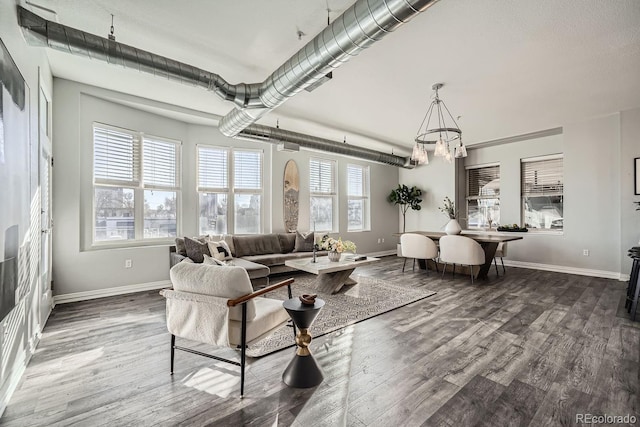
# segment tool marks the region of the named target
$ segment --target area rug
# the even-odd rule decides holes
[[[340,293],[333,295],[318,292],[313,286],[316,275],[296,275],[292,290],[294,297],[304,294],[316,294],[326,302],[311,328],[311,335],[316,338],[345,327],[393,310],[419,300],[432,296],[436,293],[425,289],[415,288],[405,284],[401,285],[367,276],[354,276],[358,284],[351,286],[345,286]],[[247,350],[247,356],[257,358],[295,345],[291,326],[283,326],[272,335],[249,346]],[[288,298],[286,286],[268,294],[267,297],[284,300]]]

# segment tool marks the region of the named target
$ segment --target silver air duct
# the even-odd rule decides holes
[[[261,103],[268,108],[236,108],[222,118],[219,127],[221,132],[227,136],[235,136],[248,126],[305,88],[313,85],[331,71],[380,39],[435,3],[437,0],[359,0],[276,70],[261,84],[259,92]]]
[[[375,162],[411,169],[415,167],[409,157],[402,157],[348,144],[277,128],[254,124],[242,130],[235,138],[261,142],[266,142],[274,144],[285,143],[295,143],[301,147],[354,157]]]
[[[218,128],[224,135],[234,137],[242,133],[242,138],[259,141],[258,135],[266,129],[276,130],[283,133],[289,141],[304,146],[299,140],[306,140],[316,149],[334,152],[402,167],[413,167],[408,159],[307,135],[264,126],[251,126],[252,131],[242,132],[250,125],[295,94],[325,78],[329,72],[439,0],[359,0],[322,32],[289,59],[262,83],[244,84],[230,84],[217,74],[146,51],[47,20],[18,5],[19,23],[28,41],[34,45],[47,46],[54,49],[118,65],[212,91],[225,100],[233,102],[239,107],[224,116]]]

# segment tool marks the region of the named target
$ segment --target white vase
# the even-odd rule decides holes
[[[329,260],[332,262],[339,262],[341,258],[341,253],[340,253],[336,251],[329,251],[328,256]]]
[[[450,221],[446,224],[445,229],[445,233],[449,235],[455,235],[460,234],[462,230],[459,224],[456,219],[450,219]]]

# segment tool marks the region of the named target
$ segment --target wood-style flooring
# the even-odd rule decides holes
[[[280,377],[293,352],[289,349],[249,362],[244,399],[239,398],[239,368],[182,352],[176,352],[176,374],[169,376],[169,339],[164,320],[164,299],[155,291],[62,305],[55,307],[39,345],[0,422],[7,426],[172,426],[177,425],[264,426],[287,425],[312,426],[437,426],[576,425],[576,413],[640,416],[639,384],[640,360],[640,323],[630,321],[623,305],[625,283],[612,280],[508,267],[506,274],[497,278],[493,269],[488,280],[471,283],[468,276],[444,277],[422,271],[401,273],[402,259],[387,256],[379,263],[359,269],[355,272],[401,283],[410,283],[438,292],[434,296],[314,340],[311,347],[326,376],[324,382],[315,389],[292,389],[283,384]]]

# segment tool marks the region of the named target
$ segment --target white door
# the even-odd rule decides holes
[[[40,291],[40,326],[44,326],[51,310],[53,301],[51,285],[51,271],[52,261],[51,252],[52,244],[51,240],[52,236],[51,197],[52,156],[51,131],[51,112],[50,93],[41,82],[39,93],[39,146],[40,150],[39,173],[39,179],[41,202],[41,251],[39,271],[40,275],[39,285]]]

